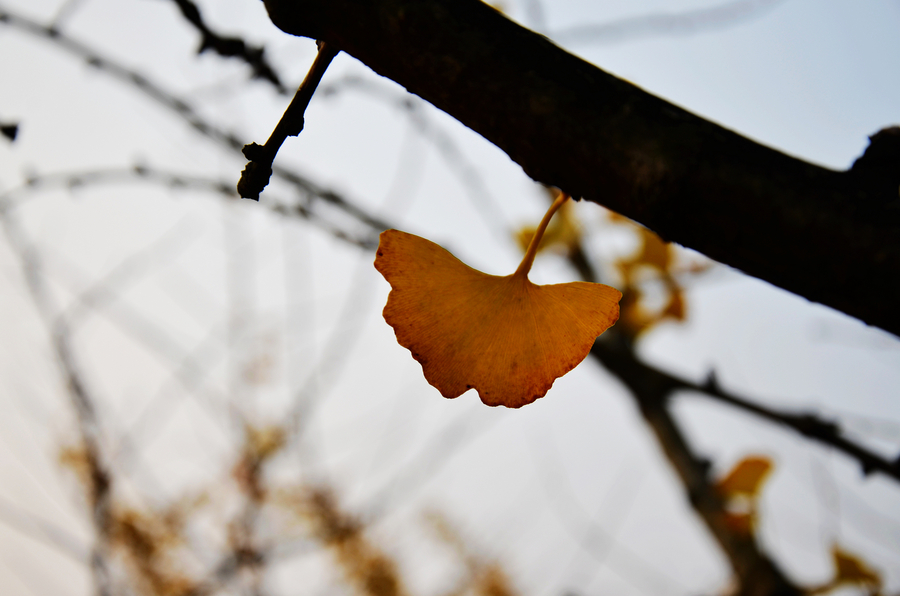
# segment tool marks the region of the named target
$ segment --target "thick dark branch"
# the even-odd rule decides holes
[[[515,24],[479,0],[264,0],[274,23],[289,33],[321,39],[336,46],[450,114],[504,150],[535,179],[605,205],[640,222],[663,236],[781,287],[899,334],[900,262],[900,129],[889,129],[875,136],[865,156],[846,172],[828,170],[767,148],[651,95],[563,51],[545,38]]]

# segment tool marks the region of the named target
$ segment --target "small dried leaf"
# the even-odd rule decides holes
[[[755,516],[751,513],[739,513],[725,512],[725,522],[731,531],[741,535],[752,535],[755,525]]]
[[[454,398],[475,387],[484,403],[493,406],[521,407],[545,395],[555,380],[570,371],[586,357],[595,339],[618,319],[621,293],[612,287],[584,282],[540,286],[529,282],[526,272],[503,277],[489,275],[468,267],[443,248],[425,239],[395,230],[382,232],[375,265],[392,287],[383,315],[394,329],[399,344],[407,348],[422,366],[426,380],[448,398]]]
[[[875,592],[879,592],[882,585],[882,577],[860,558],[845,551],[836,545],[831,548],[835,567],[835,574],[834,585],[857,585],[866,587]]]
[[[751,456],[743,459],[723,478],[718,483],[718,488],[720,492],[726,499],[741,496],[751,498],[757,497],[762,484],[771,471],[773,465],[769,457]]]

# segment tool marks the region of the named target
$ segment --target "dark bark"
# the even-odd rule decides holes
[[[651,228],[662,236],[802,296],[827,305],[899,335],[900,328],[900,226],[900,128],[889,129],[875,136],[865,156],[846,172],[833,171],[791,157],[761,145],[651,95],[558,48],[542,36],[522,28],[478,0],[264,0],[273,22],[287,32],[327,41],[437,106],[503,149],[536,180],[609,207]]]

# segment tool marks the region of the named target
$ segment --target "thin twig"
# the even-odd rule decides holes
[[[96,540],[90,556],[90,565],[98,596],[110,596],[112,592],[107,559],[109,550],[111,523],[111,493],[113,478],[104,461],[101,446],[101,431],[93,397],[75,360],[71,347],[69,328],[59,320],[44,283],[40,257],[13,216],[4,205],[0,203],[0,219],[10,245],[17,255],[21,263],[26,283],[34,303],[50,334],[51,344],[56,354],[63,382],[75,412],[87,466],[86,489]]]
[[[788,427],[811,439],[832,447],[855,459],[860,463],[863,473],[867,475],[873,472],[880,472],[900,481],[900,455],[892,462],[869,449],[844,437],[837,423],[825,420],[811,413],[794,413],[776,410],[737,396],[724,390],[719,384],[714,373],[710,373],[705,384],[701,385],[686,382],[685,388],[702,396],[722,402],[765,419]]]
[[[191,0],[173,0],[179,8],[187,21],[196,28],[201,35],[201,43],[198,49],[198,54],[210,49],[224,57],[235,57],[244,61],[252,68],[254,77],[268,81],[281,93],[287,93],[287,89],[281,81],[273,67],[269,64],[264,55],[264,47],[253,47],[244,42],[241,38],[221,36],[210,29],[206,24],[196,4]]]
[[[705,31],[720,31],[725,27],[743,22],[773,8],[786,0],[733,0],[719,5],[673,13],[655,13],[605,22],[588,24],[581,24],[551,32],[547,35],[557,41],[566,45],[585,44],[619,43],[637,38],[670,35],[690,35]]]
[[[177,115],[198,133],[233,151],[242,151],[244,144],[235,133],[215,125],[201,116],[189,103],[142,74],[119,63],[84,43],[73,38],[62,32],[10,11],[0,3],[0,25],[6,25],[39,37],[59,47],[72,55],[85,60],[88,64],[138,90],[151,99]],[[308,201],[319,200],[334,206],[365,225],[380,231],[390,227],[380,219],[370,214],[347,198],[317,184],[293,170],[273,165],[272,171],[275,176],[291,185]]]
[[[240,197],[258,200],[261,192],[267,185],[272,174],[272,164],[279,149],[288,136],[297,136],[303,130],[305,112],[320,81],[330,63],[339,51],[321,40],[318,44],[318,53],[310,69],[283,115],[263,147],[254,142],[244,146],[242,151],[249,161],[242,174],[237,186]]]
[[[136,165],[132,167],[116,167],[70,172],[60,172],[44,174],[31,174],[22,186],[12,188],[0,194],[0,202],[9,207],[17,207],[41,190],[82,188],[103,185],[134,184],[151,184],[168,187],[174,190],[196,190],[217,194],[226,199],[239,199],[233,183],[224,180],[206,176],[191,175],[146,165]],[[357,231],[348,226],[346,218],[330,218],[324,214],[315,201],[308,200],[304,203],[277,199],[266,202],[272,212],[285,217],[299,217],[308,221],[320,229],[341,240],[367,250],[373,250],[378,244],[378,235],[386,226],[329,191],[320,189],[322,201],[335,205],[343,212],[349,215],[362,229]],[[331,219],[341,219],[337,223]]]

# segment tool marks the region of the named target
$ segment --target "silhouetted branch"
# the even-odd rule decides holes
[[[67,189],[71,190],[98,185],[138,184],[143,183],[157,185],[176,190],[193,190],[217,194],[227,199],[239,199],[233,183],[209,177],[190,175],[141,164],[130,167],[119,167],[47,174],[30,174],[23,185],[0,193],[0,204],[12,207],[20,205],[36,192],[45,189]],[[307,195],[304,202],[280,200],[277,196],[272,197],[265,205],[273,212],[286,217],[299,217],[307,220],[318,228],[341,240],[368,250],[373,250],[378,244],[378,235],[385,227],[374,225],[373,219],[366,214],[349,206],[337,195],[325,191],[319,197],[330,203],[336,203],[341,211],[350,215],[352,220],[359,224],[357,230],[323,212],[313,199],[317,195]]]
[[[900,482],[900,454],[895,460],[890,461],[870,450],[844,437],[837,423],[825,420],[812,413],[791,413],[767,407],[737,396],[724,390],[719,384],[714,373],[711,372],[703,385],[684,386],[684,388],[703,396],[725,403],[773,422],[786,426],[811,439],[833,448],[855,459],[860,463],[863,473],[867,475],[874,472],[880,472]]]
[[[249,46],[239,37],[224,37],[211,30],[204,21],[197,5],[191,0],[173,0],[189,23],[194,26],[201,35],[201,42],[198,50],[199,54],[211,49],[223,57],[233,57],[241,59],[252,68],[254,77],[268,81],[281,93],[287,93],[287,89],[283,84],[275,71],[264,57],[264,48]]]
[[[328,66],[339,51],[333,47],[323,42],[319,42],[317,55],[310,69],[264,146],[253,143],[243,146],[242,151],[249,161],[242,174],[236,188],[241,197],[258,201],[260,192],[267,186],[272,173],[272,164],[279,149],[288,136],[298,136],[303,129],[305,112],[320,81]]]
[[[148,97],[180,117],[193,129],[204,136],[235,152],[241,152],[244,144],[235,133],[216,126],[205,119],[187,102],[137,71],[126,67],[107,57],[85,44],[72,38],[64,33],[12,12],[0,5],[0,23],[42,38],[56,45],[69,53],[82,59],[99,70],[140,91]],[[366,225],[381,231],[388,227],[385,223],[337,192],[323,187],[287,167],[272,166],[273,175],[292,186],[309,201],[319,200],[332,205]]]

